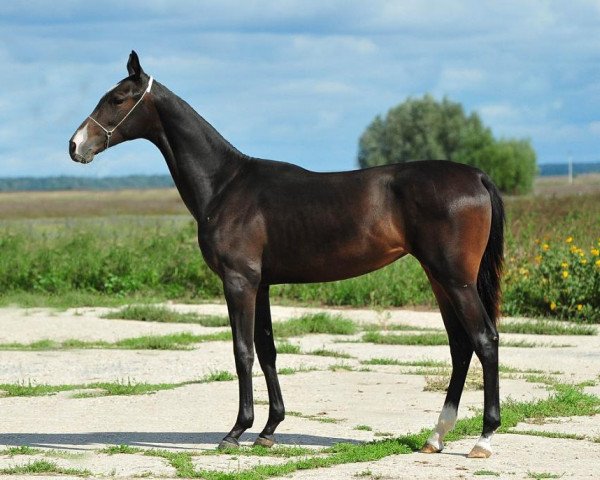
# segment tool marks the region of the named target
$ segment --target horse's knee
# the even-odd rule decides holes
[[[489,364],[493,365],[498,362],[498,357],[499,337],[497,332],[493,332],[486,328],[485,332],[475,335],[473,339],[473,346],[476,354],[484,367]]]
[[[252,427],[254,422],[254,413],[252,412],[247,412],[243,411],[238,415],[237,422],[236,421],[237,425],[238,426],[244,429],[248,429]]]
[[[253,349],[247,347],[245,343],[239,342],[241,343],[236,344],[234,353],[236,366],[237,371],[245,373],[251,372],[254,362],[254,353]]]

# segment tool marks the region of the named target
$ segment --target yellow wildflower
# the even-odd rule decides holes
[[[579,249],[574,244],[572,247],[571,245],[570,252],[573,253],[577,253]]]
[[[541,255],[537,255],[536,257],[535,255],[535,261],[537,264],[541,264],[542,260],[542,256]]]
[[[596,267],[600,267],[600,259],[599,259],[595,261],[595,265]]]
[[[564,279],[568,278],[569,274],[569,272],[565,270],[562,271],[562,276]]]
[[[573,242],[573,238],[572,236],[568,236],[565,241],[567,243],[571,243]]]
[[[528,269],[521,267],[519,270],[519,272],[522,276],[526,277],[530,274],[529,273]]]
[[[549,246],[547,243],[544,243],[542,246],[543,251],[548,251],[550,247]]]
[[[551,301],[549,306],[551,311],[557,310],[556,309],[557,305],[556,304],[554,301]]]
[[[568,268],[568,263],[566,262],[562,262],[561,265],[562,268],[564,269]]]
[[[581,304],[577,304],[577,310],[580,311],[583,309],[583,305]]]
[[[584,258],[580,260],[580,262],[582,265],[586,265],[587,263],[587,259]]]
[[[600,249],[594,248],[591,249],[591,254],[594,256],[600,256]]]

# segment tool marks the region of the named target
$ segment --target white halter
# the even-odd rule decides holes
[[[146,94],[150,92],[153,82],[153,78],[154,77],[150,76],[148,84],[145,90],[142,95],[130,110],[116,126],[109,130],[103,126],[96,120],[90,116],[88,118],[97,124],[106,134],[106,144],[105,148],[107,149],[109,146],[110,139],[113,133],[127,118],[139,104],[143,99]]]

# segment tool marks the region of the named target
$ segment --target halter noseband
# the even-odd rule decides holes
[[[149,81],[147,87],[141,96],[130,110],[116,126],[109,130],[102,125],[96,120],[92,116],[87,117],[97,124],[106,134],[106,144],[105,149],[108,149],[111,137],[113,133],[128,117],[139,104],[142,100],[146,94],[150,92],[153,82],[153,78],[154,77],[150,76]]]

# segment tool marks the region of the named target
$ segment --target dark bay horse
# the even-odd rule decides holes
[[[275,365],[276,357],[270,314],[269,285],[284,283],[319,282],[344,279],[376,270],[409,253],[418,259],[432,284],[449,338],[453,369],[447,395],[435,429],[421,451],[430,453],[442,451],[444,435],[455,425],[458,407],[473,351],[482,362],[484,382],[483,433],[469,455],[473,457],[488,457],[491,453],[491,437],[500,424],[497,317],[503,252],[504,207],[499,192],[487,176],[475,168],[446,161],[421,161],[339,173],[314,173],[291,164],[252,158],[239,152],[185,102],[144,72],[136,53],[132,51],[127,64],[128,76],[103,96],[92,113],[77,130],[68,144],[72,160],[89,164],[95,154],[124,141],[144,138],[155,144],[163,154],[184,203],[197,221],[199,246],[207,265],[222,279],[233,336],[233,347],[239,384],[239,410],[235,424],[220,446],[237,446],[240,435],[254,423],[252,371],[255,350],[268,387],[269,417],[255,444],[272,446],[276,427],[284,418],[284,406]]]

